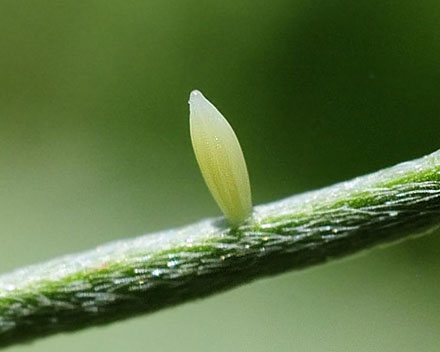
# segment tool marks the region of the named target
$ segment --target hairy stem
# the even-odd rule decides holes
[[[402,239],[440,226],[440,150],[429,156],[319,190],[302,194],[255,208],[253,218],[247,223],[235,229],[230,229],[222,219],[208,219],[192,225],[108,244],[86,252],[66,256],[0,276],[0,346],[5,346],[54,333],[79,329],[93,325],[107,323],[132,316],[150,312],[218,292],[261,277],[289,270],[303,268],[363,250],[378,244]]]

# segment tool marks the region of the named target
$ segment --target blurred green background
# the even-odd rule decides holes
[[[204,217],[220,215],[218,210],[202,180],[190,145],[187,101],[190,90],[198,88],[224,113],[236,130],[245,153],[252,180],[254,203],[263,203],[340,181],[423,155],[440,148],[440,2],[436,0],[409,1],[349,0],[200,1],[191,0],[61,1],[3,0],[0,4],[0,272],[72,252],[84,250],[107,241],[190,223]],[[43,339],[32,344],[14,347],[13,351],[438,351],[440,340],[440,231],[430,235],[311,270],[265,279],[207,299],[108,326]]]

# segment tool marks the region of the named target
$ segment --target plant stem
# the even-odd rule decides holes
[[[366,249],[378,244],[405,238],[440,226],[440,150],[429,156],[319,190],[302,194],[255,208],[253,218],[247,223],[235,229],[229,228],[222,219],[208,219],[189,226],[107,244],[87,252],[70,255],[25,268],[0,276],[0,343],[2,347],[59,332],[75,330],[93,325],[102,324],[153,311],[218,292],[264,276],[307,267]]]

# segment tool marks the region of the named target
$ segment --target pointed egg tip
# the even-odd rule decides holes
[[[202,103],[206,101],[206,99],[202,93],[198,90],[193,90],[190,94],[189,100],[189,104],[191,105],[198,104]]]
[[[201,95],[203,94],[198,90],[197,89],[193,90],[190,94],[190,99],[194,97],[198,97],[196,96]]]

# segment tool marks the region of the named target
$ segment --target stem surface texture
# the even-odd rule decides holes
[[[223,219],[209,219],[184,227],[146,235],[137,238],[110,243],[86,252],[64,256],[47,262],[23,268],[0,276],[0,348],[58,332],[81,329],[88,326],[107,323],[160,309],[218,292],[264,276],[307,267],[364,250],[378,244],[394,241],[435,229],[440,223],[440,150],[431,155],[319,190],[294,196],[269,204],[255,207],[252,219],[235,229],[229,228]]]

